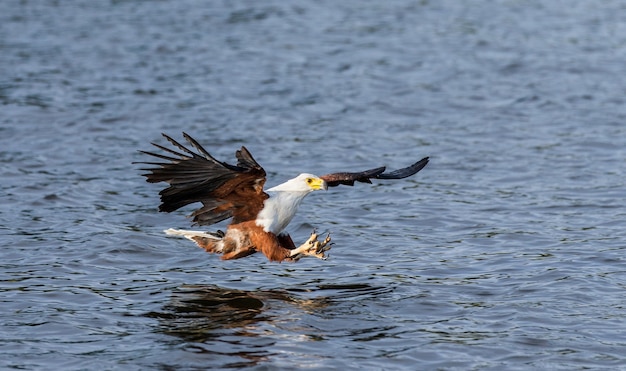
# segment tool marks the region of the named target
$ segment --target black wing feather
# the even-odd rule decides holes
[[[410,166],[400,169],[385,173],[380,174],[376,177],[379,179],[402,179],[411,176],[415,174],[421,170],[427,165],[429,161],[429,157],[426,157]]]
[[[380,167],[359,172],[343,172],[327,174],[320,177],[320,178],[324,179],[329,187],[333,187],[341,185],[346,185],[353,186],[355,182],[372,183],[370,179],[402,179],[414,175],[426,166],[429,161],[428,156],[407,167],[385,173],[386,167]]]
[[[203,225],[209,225],[235,216],[235,219],[245,219],[256,216],[260,205],[267,196],[262,190],[262,186],[265,181],[265,171],[254,159],[246,148],[242,147],[236,154],[238,161],[236,166],[219,161],[209,154],[197,141],[187,134],[183,133],[184,137],[197,153],[186,147],[166,134],[162,134],[172,145],[178,148],[181,152],[155,143],[151,144],[171,155],[167,155],[146,151],[139,151],[167,162],[141,162],[139,163],[155,166],[141,169],[149,172],[144,175],[150,183],[166,182],[170,186],[160,191],[161,200],[160,211],[170,212],[192,203],[202,202],[203,206],[193,212],[194,222]],[[239,213],[239,218],[234,214]]]

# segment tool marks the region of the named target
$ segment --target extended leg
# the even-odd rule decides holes
[[[226,253],[222,255],[221,259],[224,260],[238,259],[256,253],[256,250],[251,246],[247,248],[244,248]]]
[[[311,235],[307,241],[300,246],[290,251],[290,256],[293,260],[297,260],[304,256],[312,256],[324,260],[328,258],[324,253],[331,249],[331,239],[329,233],[324,240],[320,242],[318,239],[318,234],[314,231]]]

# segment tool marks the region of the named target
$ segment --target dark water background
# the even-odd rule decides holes
[[[148,369],[179,370],[249,367],[255,369],[342,369],[551,370],[626,369],[626,184],[626,2],[614,0],[378,1],[5,1],[0,2],[0,367],[6,369]],[[184,240],[167,238],[161,230],[171,227],[189,228],[183,211],[169,215],[156,213],[158,187],[145,183],[132,163],[164,131],[179,138],[183,129],[196,137],[219,158],[231,159],[236,148],[245,144],[268,171],[271,186],[303,172],[323,173],[385,165],[398,168],[429,154],[430,166],[411,179],[312,194],[289,229],[296,240],[305,240],[313,227],[331,231],[336,242],[329,261],[305,260],[295,264],[270,264],[261,255],[224,263]]]

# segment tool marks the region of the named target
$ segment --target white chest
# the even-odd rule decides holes
[[[264,207],[257,217],[256,224],[263,227],[266,232],[271,232],[275,234],[278,234],[282,232],[292,220],[302,200],[309,192],[289,192],[277,191],[275,192],[266,192],[271,196],[264,203]]]

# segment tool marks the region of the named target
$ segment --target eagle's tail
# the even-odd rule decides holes
[[[194,237],[199,237],[220,240],[223,238],[224,234],[221,230],[214,233],[210,232],[187,230],[175,229],[171,228],[163,231],[168,235],[184,237],[194,241]]]
[[[225,234],[220,229],[216,232],[208,232],[188,230],[184,230],[174,229],[171,228],[163,231],[168,235],[184,237],[196,243],[200,247],[204,249],[205,251],[213,253],[222,253],[223,247],[223,242],[222,240]]]

